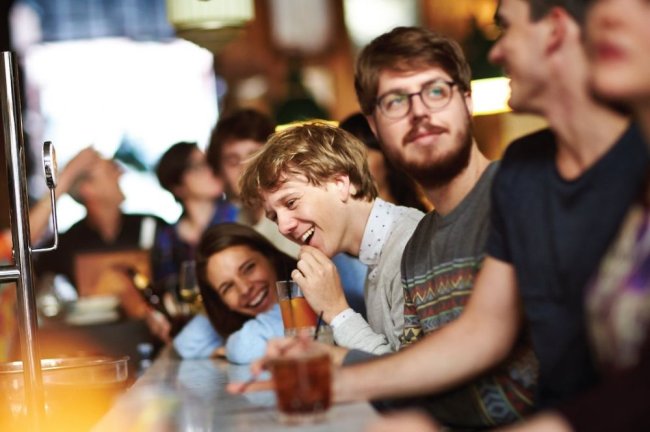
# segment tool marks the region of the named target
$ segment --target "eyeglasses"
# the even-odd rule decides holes
[[[452,97],[452,90],[456,82],[439,79],[424,84],[420,91],[413,93],[405,93],[397,91],[390,92],[383,95],[377,100],[377,105],[382,114],[391,119],[399,119],[404,117],[411,111],[412,105],[412,97],[418,95],[425,106],[432,111],[439,111],[446,107],[449,103]]]

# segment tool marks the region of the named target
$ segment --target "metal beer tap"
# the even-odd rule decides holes
[[[25,151],[19,94],[18,72],[12,52],[2,52],[0,60],[0,105],[7,169],[14,264],[0,267],[0,282],[15,282],[17,291],[18,315],[18,322],[25,388],[25,403],[30,430],[39,431],[44,423],[44,401],[42,376],[37,337],[37,319],[32,266],[32,254],[56,249],[58,242],[58,232],[55,202],[56,172],[56,161],[54,149],[50,141],[43,144],[43,168],[50,195],[54,236],[53,245],[44,248],[32,249],[29,242],[30,234],[28,207],[28,197],[26,187]]]

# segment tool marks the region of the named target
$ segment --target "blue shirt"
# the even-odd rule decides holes
[[[225,344],[226,348],[226,357],[231,363],[244,364],[250,363],[264,356],[266,346],[266,342],[270,339],[284,336],[284,329],[279,305],[275,304],[271,309],[246,322],[241,329],[231,334],[225,342],[222,336],[218,334],[211,324],[207,316],[200,314],[194,317],[173,340],[173,346],[181,357],[185,359],[209,358],[215,350]]]

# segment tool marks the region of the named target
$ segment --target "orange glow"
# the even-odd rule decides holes
[[[44,432],[70,431],[74,432],[88,431],[109,409],[118,395],[126,389],[127,377],[127,357],[116,359],[101,357],[88,357],[84,358],[42,359],[42,372],[45,407]],[[18,362],[0,364],[0,431],[22,431],[29,430],[30,420],[27,416],[23,383],[22,364]]]

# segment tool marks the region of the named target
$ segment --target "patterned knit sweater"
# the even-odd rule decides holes
[[[424,217],[405,249],[402,264],[402,280],[405,291],[405,324],[401,342],[404,347],[437,330],[458,317],[462,312],[470,296],[475,277],[480,269],[483,259],[489,224],[489,212],[490,188],[498,164],[491,164],[475,187],[451,213],[443,217],[434,211]],[[527,344],[520,342],[507,361],[489,373],[460,388],[427,399],[426,408],[441,422],[449,426],[463,428],[479,428],[510,423],[517,420],[531,410],[537,375],[537,360]]]

